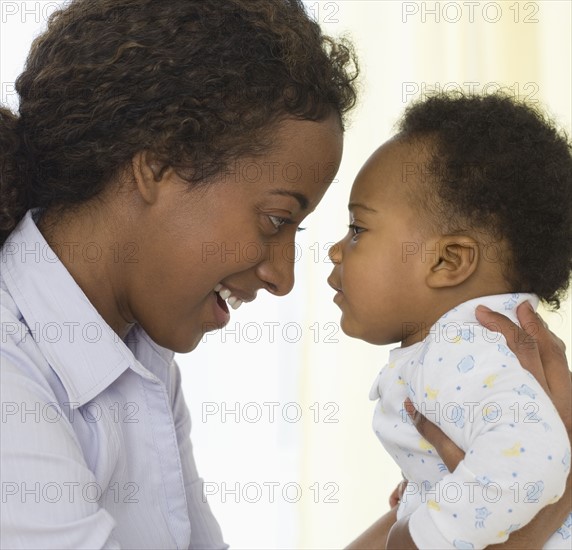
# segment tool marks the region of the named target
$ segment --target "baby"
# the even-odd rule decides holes
[[[533,377],[523,369],[500,333],[488,331],[477,322],[474,309],[481,304],[517,322],[516,307],[526,300],[535,309],[540,299],[556,310],[569,283],[572,265],[572,147],[553,125],[532,107],[500,94],[483,96],[437,95],[408,108],[394,137],[379,148],[364,165],[353,186],[349,202],[350,222],[348,234],[329,251],[334,268],[328,282],[337,291],[334,300],[342,311],[341,326],[346,334],[379,345],[400,342],[374,383],[369,397],[377,401],[373,422],[374,430],[409,482],[398,509],[397,519],[407,523],[408,534],[418,548],[481,548],[507,540],[509,534],[528,523],[540,509],[562,497],[570,465],[570,446],[567,432],[549,398]],[[414,428],[402,404],[409,397],[417,409],[435,423],[467,454],[454,472],[449,472],[433,448]],[[552,536],[544,548],[570,548],[570,518]]]

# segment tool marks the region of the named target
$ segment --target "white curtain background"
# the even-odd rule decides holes
[[[571,2],[558,0],[414,2],[386,0],[306,1],[308,9],[329,35],[349,35],[356,44],[362,68],[362,93],[347,133],[342,167],[321,206],[304,224],[309,228],[298,237],[297,286],[289,296],[279,299],[261,293],[257,301],[234,312],[227,329],[207,335],[197,351],[177,357],[183,374],[183,389],[194,422],[192,436],[199,468],[205,480],[210,503],[232,548],[338,548],[345,545],[388,509],[388,496],[400,478],[400,473],[370,430],[373,403],[367,399],[371,383],[386,360],[390,347],[377,347],[345,337],[338,328],[339,313],[326,282],[331,267],[327,261],[327,247],[346,232],[348,194],[356,172],[373,151],[392,134],[392,128],[408,102],[437,87],[486,93],[501,85],[532,101],[539,101],[567,132],[571,133],[572,23]],[[1,1],[0,38],[1,102],[17,109],[13,83],[22,69],[31,41],[45,26],[46,17],[64,1]],[[554,332],[567,343],[570,363],[571,333],[571,299],[566,300],[559,313],[542,313]]]

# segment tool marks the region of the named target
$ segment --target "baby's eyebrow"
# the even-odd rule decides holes
[[[378,211],[362,203],[356,202],[350,202],[347,209],[352,210],[358,208],[374,213],[378,213]]]

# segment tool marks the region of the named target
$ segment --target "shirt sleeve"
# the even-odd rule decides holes
[[[97,484],[94,476],[87,466],[82,451],[67,417],[59,407],[52,392],[24,374],[25,366],[17,355],[3,352],[0,358],[2,420],[0,426],[0,472],[2,492],[0,528],[0,547],[14,549],[120,549],[119,545],[111,536],[116,523],[109,513],[92,500],[84,498]]]
[[[185,486],[191,530],[191,549],[225,550],[229,547],[224,541],[220,527],[210,508],[203,491],[203,479],[199,477],[195,463],[190,435],[191,427],[191,418],[182,391],[180,370],[174,359],[171,364],[170,389],[175,427],[180,454]]]
[[[409,524],[412,537],[419,548],[481,548],[506,541],[510,533],[524,526],[544,507],[562,497],[570,467],[570,446],[565,427],[551,401],[536,381],[520,364],[504,342],[493,345],[487,344],[478,351],[470,345],[437,349],[426,356],[421,375],[415,379],[415,390],[421,410],[433,411],[442,430],[466,452],[465,457],[454,471],[429,488],[420,488],[423,504],[412,513]]]

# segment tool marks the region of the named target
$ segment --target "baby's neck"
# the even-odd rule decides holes
[[[454,308],[463,303],[476,298],[493,295],[517,292],[519,291],[511,287],[504,281],[487,281],[486,284],[482,281],[478,284],[466,282],[462,285],[450,288],[428,289],[427,299],[425,302],[420,320],[416,323],[412,323],[410,333],[405,333],[400,347],[404,348],[422,341],[426,338],[434,324],[444,315]]]

